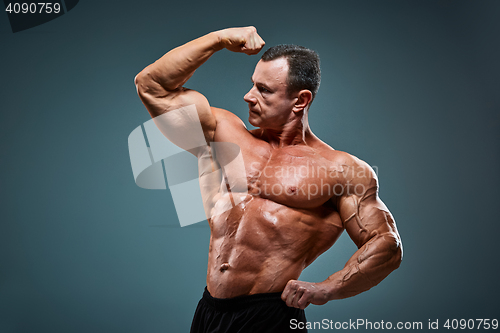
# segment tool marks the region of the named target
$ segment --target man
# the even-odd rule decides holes
[[[191,330],[195,332],[297,332],[297,323],[305,321],[304,310],[309,304],[321,305],[331,300],[353,296],[374,287],[401,263],[402,245],[393,217],[378,196],[377,176],[366,163],[351,155],[331,148],[312,133],[307,120],[308,111],[318,89],[320,80],[319,59],[314,51],[299,46],[287,45],[270,48],[258,63],[252,77],[253,86],[244,98],[249,108],[249,122],[258,129],[249,131],[238,117],[227,110],[211,107],[204,95],[182,87],[198,68],[216,52],[225,49],[250,55],[257,54],[265,44],[254,27],[225,29],[211,33],[172,50],[138,74],[135,80],[139,96],[153,118],[171,114],[164,134],[170,139],[171,132],[182,133],[189,123],[185,112],[174,113],[188,106],[194,106],[207,143],[232,143],[238,146],[243,158],[244,190],[235,186],[211,196],[214,204],[208,217],[211,232],[206,289],[196,311]],[[342,269],[321,282],[314,283],[297,280],[304,268],[333,245],[345,228],[358,249]],[[201,159],[208,150],[189,150]],[[182,147],[182,143],[174,133],[172,141]],[[229,203],[230,209],[217,209]]]

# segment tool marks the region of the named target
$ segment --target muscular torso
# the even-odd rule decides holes
[[[211,232],[207,278],[208,289],[214,297],[225,298],[258,293],[277,292],[282,291],[289,280],[298,278],[303,269],[322,253],[332,246],[343,231],[343,226],[335,205],[335,192],[341,191],[341,187],[334,187],[343,180],[338,173],[342,168],[342,158],[332,162],[331,156],[337,152],[318,140],[312,140],[309,145],[294,145],[281,148],[274,148],[264,139],[259,137],[258,132],[250,133],[242,126],[230,127],[223,131],[217,130],[215,138],[216,142],[232,142],[240,147],[243,158],[246,177],[243,192],[241,186],[218,196],[209,221]],[[233,209],[217,211],[218,207],[224,207],[232,204]],[[234,171],[227,167],[224,173],[230,173]]]
[[[248,104],[249,117],[254,124],[267,127],[265,131],[247,131],[243,124],[235,115],[221,109],[211,108],[206,98],[199,92],[181,87],[211,55],[222,47],[238,52],[256,54],[265,44],[253,27],[221,30],[201,37],[169,52],[139,73],[135,80],[138,93],[162,133],[175,144],[198,157],[202,198],[211,230],[207,283],[209,292],[216,297],[225,298],[251,294],[282,291],[289,280],[298,278],[303,269],[334,243],[344,228],[359,248],[343,269],[330,276],[318,293],[308,293],[316,304],[322,304],[329,299],[349,297],[373,287],[398,266],[402,255],[401,241],[391,214],[378,196],[377,176],[367,164],[351,155],[333,150],[310,132],[305,114],[296,113],[304,110],[311,97],[307,93],[291,99],[287,84],[287,72],[283,59],[258,62],[252,78],[253,86],[244,98]],[[223,180],[211,153],[218,144],[231,143],[241,149],[241,159],[224,158],[224,153],[234,155],[231,147],[215,158],[224,168]],[[299,307],[298,300],[287,299],[287,305]],[[360,175],[347,174],[352,166]],[[298,288],[292,282],[285,292]],[[246,44],[241,44],[242,36],[246,36]],[[213,142],[209,148],[205,142]]]

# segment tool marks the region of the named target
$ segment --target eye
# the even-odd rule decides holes
[[[258,89],[261,93],[268,93],[271,92],[267,89],[261,86],[259,86]]]

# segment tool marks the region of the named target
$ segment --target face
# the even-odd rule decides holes
[[[253,126],[263,128],[280,130],[289,120],[293,112],[292,110],[296,99],[288,95],[287,89],[288,61],[284,58],[281,58],[266,62],[261,60],[257,64],[255,70],[252,76],[252,87],[248,93],[244,96],[244,100],[249,104],[249,121]]]

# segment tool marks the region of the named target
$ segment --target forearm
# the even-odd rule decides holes
[[[347,298],[368,290],[379,283],[394,270],[399,267],[402,256],[402,245],[398,234],[393,232],[388,232],[383,234],[377,234],[356,251],[346,264],[342,270],[335,273],[322,283],[328,291],[328,296],[329,300]]]
[[[197,68],[210,58],[216,51],[222,49],[221,42],[218,32],[213,32],[185,44],[170,51],[155,62],[144,69],[137,77],[136,81],[140,80],[144,81],[151,80],[157,83],[166,91],[171,91],[180,87],[190,78]]]

